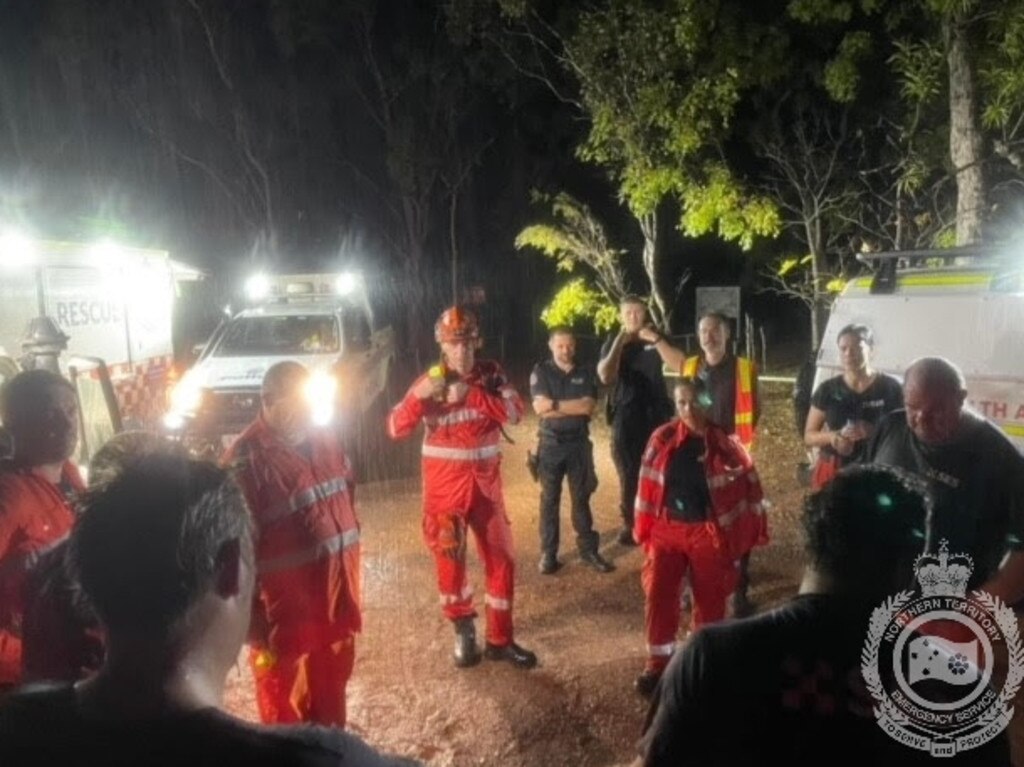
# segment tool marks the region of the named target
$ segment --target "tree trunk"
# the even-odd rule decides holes
[[[982,165],[983,139],[977,123],[977,97],[973,71],[970,60],[970,48],[967,26],[954,16],[946,20],[947,51],[950,91],[950,156],[956,175],[958,197],[956,223],[957,245],[975,244],[981,240],[986,193]]]
[[[810,312],[811,334],[811,345],[813,350],[818,350],[828,315],[827,289],[823,282],[827,266],[820,216],[806,216],[806,223],[807,240],[811,257],[811,299]]]
[[[644,240],[642,255],[643,267],[650,283],[652,303],[651,308],[651,318],[656,325],[663,328],[669,309],[664,292],[659,282],[659,257],[658,220],[657,211],[636,217]]]

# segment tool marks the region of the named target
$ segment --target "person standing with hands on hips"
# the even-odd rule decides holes
[[[666,343],[657,331],[647,325],[647,307],[641,298],[631,295],[621,299],[620,308],[621,331],[604,342],[597,368],[598,377],[602,383],[613,387],[608,396],[607,417],[612,429],[612,455],[620,481],[620,509],[624,526],[618,537],[618,543],[628,546],[636,545],[633,536],[633,509],[639,478],[641,457],[651,433],[672,416],[673,408],[665,383],[658,347]]]

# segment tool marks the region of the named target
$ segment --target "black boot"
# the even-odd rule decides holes
[[[580,558],[583,563],[601,573],[609,573],[615,570],[615,566],[606,560],[596,551],[585,551],[580,553]]]
[[[476,636],[474,620],[472,617],[458,618],[454,623],[456,636],[453,657],[454,665],[458,668],[467,668],[478,664],[482,658],[476,642]]]
[[[645,669],[636,679],[634,683],[634,687],[641,696],[648,699],[652,698],[657,688],[658,683],[663,673],[649,669]]]
[[[483,653],[488,660],[504,660],[511,663],[518,668],[529,669],[535,667],[538,659],[534,653],[519,646],[513,642],[503,646],[494,645],[488,642]]]

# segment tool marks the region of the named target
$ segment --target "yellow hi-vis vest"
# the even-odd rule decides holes
[[[736,357],[735,386],[735,410],[734,414],[735,434],[743,445],[748,450],[752,447],[754,439],[753,409],[754,405],[753,386],[753,363],[748,358]],[[694,378],[698,376],[699,371],[704,359],[698,355],[686,359],[682,367],[681,375],[685,377]]]

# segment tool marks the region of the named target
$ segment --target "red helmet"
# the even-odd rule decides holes
[[[435,338],[438,343],[452,342],[470,339],[479,340],[479,328],[476,316],[473,312],[458,306],[453,306],[442,312],[435,325]]]

